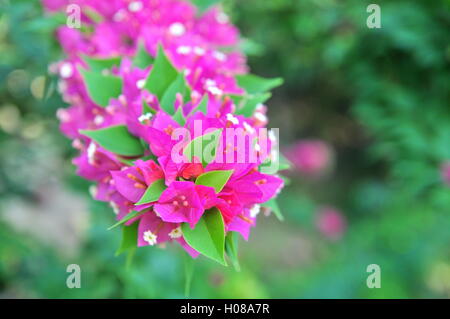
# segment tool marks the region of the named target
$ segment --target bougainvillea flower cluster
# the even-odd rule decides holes
[[[81,0],[75,1],[43,0],[48,11],[65,11],[69,4],[80,7],[81,30],[63,26],[56,33],[68,58],[50,67],[60,76],[60,90],[64,99],[70,106],[58,111],[62,132],[72,139],[80,154],[74,161],[79,175],[95,183],[91,193],[95,199],[109,202],[117,216],[117,223],[110,228],[122,227],[123,240],[119,253],[142,246],[162,245],[168,242],[178,242],[193,258],[201,254],[224,264],[225,251],[231,260],[236,257],[234,234],[238,233],[247,240],[262,207],[281,217],[274,199],[284,185],[277,173],[279,162],[276,133],[266,129],[267,122],[265,102],[271,95],[267,91],[281,83],[280,79],[264,79],[247,73],[244,56],[238,49],[239,33],[219,7],[213,7],[202,14],[188,1],[174,0],[129,1],[125,0]]]

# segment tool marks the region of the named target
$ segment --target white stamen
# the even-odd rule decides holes
[[[67,62],[66,62],[62,64],[59,71],[61,77],[65,79],[68,78],[70,78],[73,74],[73,67],[71,63]]]
[[[256,144],[254,145],[254,149],[256,152],[260,152],[261,150],[261,146],[258,144]]]
[[[226,116],[227,120],[231,122],[232,124],[237,125],[239,124],[239,119],[234,116],[233,114],[229,113]]]
[[[178,37],[183,35],[186,31],[186,30],[185,26],[181,23],[180,22],[176,22],[172,24],[171,24],[169,28],[169,33],[174,36]]]
[[[144,241],[145,241],[150,245],[152,246],[156,244],[157,242],[157,235],[156,235],[149,230],[145,232],[144,231],[143,237]]]
[[[176,239],[181,237],[182,236],[182,232],[180,227],[178,227],[174,229],[169,233],[169,237],[173,238],[171,239]]]

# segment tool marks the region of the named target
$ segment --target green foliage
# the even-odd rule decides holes
[[[113,126],[102,129],[94,130],[81,130],[80,133],[86,136],[91,138],[101,146],[110,151],[119,155],[128,156],[139,156],[143,154],[144,150],[142,145],[139,140],[130,134],[127,129],[125,125],[116,125],[118,126]]]
[[[118,77],[111,75],[104,75],[95,71],[99,66],[99,64],[102,66],[106,64],[100,63],[94,64],[92,59],[89,63],[94,67],[92,71],[80,70],[90,98],[98,105],[104,107],[108,106],[111,98],[117,98],[122,92],[122,79]]]
[[[197,177],[196,182],[197,185],[201,185],[214,188],[215,192],[218,193],[221,191],[226,184],[233,173],[233,170],[223,170],[219,171],[210,171],[203,174]]]
[[[134,205],[141,205],[157,201],[160,197],[161,195],[167,187],[166,187],[164,179],[161,179],[154,182],[149,186],[140,200]]]
[[[150,92],[156,95],[160,101],[162,100],[165,92],[177,78],[179,74],[166,55],[161,45],[160,45],[158,49],[158,53],[155,60],[151,71],[145,83],[144,88]]]
[[[183,235],[187,243],[202,254],[216,261],[221,264],[227,266],[224,258],[225,240],[224,222],[221,213],[216,209],[212,209],[204,214],[198,223],[196,224],[194,229],[191,229],[189,225],[185,223],[182,226]]]

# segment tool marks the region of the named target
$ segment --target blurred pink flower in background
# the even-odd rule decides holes
[[[443,164],[441,170],[441,175],[444,182],[445,183],[449,186],[450,186],[450,161]]]
[[[345,217],[340,211],[335,208],[331,207],[321,207],[317,213],[316,220],[316,225],[319,231],[327,238],[331,240],[339,240],[343,235],[346,229],[347,222]]]
[[[300,140],[284,152],[286,156],[294,165],[297,170],[302,173],[307,175],[314,176],[323,175],[331,167],[332,161],[332,149],[328,144],[320,140]]]

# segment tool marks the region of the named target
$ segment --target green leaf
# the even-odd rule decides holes
[[[201,13],[202,13],[209,9],[210,7],[219,2],[219,0],[191,0],[199,10],[200,12]]]
[[[144,87],[146,89],[157,96],[160,102],[163,97],[165,92],[177,77],[178,76],[178,72],[172,64],[166,55],[162,47],[163,46],[159,46],[158,53],[152,69],[149,75],[146,80]]]
[[[291,169],[293,165],[285,156],[280,153],[278,159],[279,157],[279,170],[286,170]]]
[[[146,212],[144,211],[132,211],[119,221],[107,229],[110,230],[111,230],[121,225],[138,216],[142,213]]]
[[[153,57],[147,52],[143,43],[140,43],[138,47],[137,51],[133,59],[133,66],[137,67],[141,69],[145,69],[153,63],[154,61]]]
[[[256,94],[266,92],[274,88],[283,84],[283,79],[281,78],[266,79],[255,75],[249,74],[243,75],[237,75],[236,78],[239,87],[245,89],[247,93],[252,94]]]
[[[236,271],[240,272],[240,266],[238,256],[238,237],[235,232],[230,231],[227,235],[225,241],[225,248],[227,255],[230,259]]]
[[[131,249],[133,249],[138,246],[137,245],[138,227],[139,224],[140,223],[136,222],[129,226],[123,226],[122,229],[122,240],[120,245],[115,255],[118,256],[124,252],[125,252]]]
[[[216,171],[210,171],[203,174],[199,176],[196,180],[196,184],[205,186],[212,187],[214,188],[216,193],[219,193],[223,188],[226,184],[233,173],[235,171],[231,170],[220,170]]]
[[[117,126],[113,126],[102,129],[96,130],[80,130],[80,133],[92,139],[105,149],[119,155],[128,156],[138,156],[142,155],[144,150],[142,145],[138,139],[129,133],[127,127],[123,125],[119,125]]]
[[[174,115],[173,118],[180,126],[184,126],[186,122],[186,120],[184,116],[183,117],[183,112],[181,106]]]
[[[209,98],[207,94],[205,94],[199,104],[192,110],[188,116],[188,117],[192,115],[197,112],[201,112],[206,115],[207,115],[208,105]]]
[[[278,153],[278,157],[275,159],[268,157],[261,166],[260,164],[259,171],[260,171],[266,174],[268,174],[272,175],[276,174],[280,171],[291,169],[292,165],[292,163],[284,156],[280,153]]]
[[[195,156],[195,158],[201,159],[203,165],[205,166],[211,162],[215,157],[220,140],[219,138],[223,129],[218,129],[216,130],[193,139],[191,142],[186,145],[183,151],[184,156],[186,156],[191,162]],[[208,146],[209,153],[210,154],[204,154]],[[210,157],[212,158],[205,158]]]
[[[271,97],[271,93],[263,93],[265,94],[261,94],[252,96],[247,96],[242,99],[239,104],[236,104],[239,106],[236,112],[237,114],[242,115],[246,117],[251,117],[254,113],[258,105],[265,102]]]
[[[189,89],[184,77],[184,76],[181,72],[176,78],[170,85],[165,92],[163,96],[160,104],[162,109],[169,114],[174,115],[176,97],[178,93],[183,94],[181,95],[186,96],[186,94]]]
[[[275,198],[274,198],[263,204],[262,205],[263,207],[270,208],[274,214],[280,221],[284,221],[284,218],[279,207],[277,202]]]
[[[90,18],[93,23],[94,21],[94,24],[98,24],[102,22],[103,20],[103,16],[95,10],[87,6],[86,6],[84,7],[83,8],[83,13]]]
[[[142,110],[142,115],[145,114],[150,113],[154,115],[155,113],[156,115],[156,111],[150,107],[146,101],[144,100],[143,99]]]
[[[110,75],[103,75],[97,72],[93,71],[89,71],[81,69],[80,71],[87,89],[89,96],[94,102],[100,106],[104,107],[108,106],[109,102],[111,98],[117,98],[121,94],[122,90],[122,79],[118,77]]]
[[[109,70],[115,66],[120,66],[121,62],[121,57],[115,57],[103,59],[96,58],[92,58],[88,56],[83,56],[82,58],[86,63],[89,67],[90,71],[101,72],[104,70]]]
[[[149,203],[157,201],[160,197],[163,192],[167,187],[166,187],[164,179],[160,179],[152,183],[147,189],[142,197],[136,205],[140,205]]]
[[[226,266],[224,255],[225,235],[223,218],[220,212],[215,208],[204,213],[202,217],[196,225],[194,229],[191,229],[187,223],[182,224],[182,232],[187,243],[193,248],[207,257],[212,259]]]

